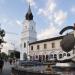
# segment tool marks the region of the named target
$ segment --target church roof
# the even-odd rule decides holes
[[[27,11],[25,18],[26,16],[26,20],[33,20],[33,15],[31,11],[30,4],[29,6],[28,13]]]
[[[28,44],[30,45],[39,43],[51,41],[56,40],[62,39],[64,37],[62,36],[57,36],[59,37],[48,38],[50,39],[39,40]]]

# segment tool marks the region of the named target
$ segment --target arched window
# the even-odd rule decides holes
[[[59,58],[62,58],[62,54],[59,54]]]
[[[36,59],[38,59],[38,56],[36,54]]]
[[[50,54],[49,57],[49,59],[53,59],[53,54]]]
[[[57,56],[58,55],[54,54],[54,58],[57,58]]]
[[[68,58],[70,55],[70,53],[67,53]]]
[[[26,43],[24,43],[24,49],[26,47]]]
[[[66,53],[63,53],[63,57],[66,56]]]

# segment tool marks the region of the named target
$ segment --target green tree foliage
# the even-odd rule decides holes
[[[1,52],[3,53],[0,53],[0,58],[1,58],[5,60],[9,59],[8,58],[8,56],[5,52]]]
[[[10,53],[9,57],[12,58],[14,58],[14,52]]]
[[[20,52],[19,51],[15,51],[15,57],[19,59],[20,57]]]
[[[18,59],[20,58],[20,52],[18,51],[15,51],[11,52],[9,56],[10,58],[14,58],[14,57]]]

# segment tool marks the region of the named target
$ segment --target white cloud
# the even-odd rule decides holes
[[[8,17],[0,16],[0,22],[2,26],[1,27],[2,27],[2,29],[4,29],[6,34],[5,36],[4,39],[7,43],[6,44],[3,44],[3,49],[2,49],[2,52],[5,52],[8,53],[8,50],[13,50],[14,48],[13,45],[11,45],[11,42],[15,41],[14,45],[16,43],[16,46],[18,44],[19,45],[19,39],[20,39],[19,37],[20,37],[20,35],[18,35],[19,33],[18,31],[19,31],[20,28],[21,28],[21,21],[17,20],[14,19],[13,21],[11,18]],[[18,48],[19,46],[17,46],[18,49],[20,49]],[[16,29],[16,32],[15,32]],[[19,26],[20,26],[20,27]],[[17,32],[18,32],[18,33]],[[16,34],[17,33],[17,34]]]
[[[53,13],[56,7],[56,3],[54,1],[48,0],[47,5],[46,3],[46,8],[48,13],[51,12],[49,13]]]
[[[44,9],[39,8],[37,15],[38,14],[44,16],[48,16],[47,10],[46,12]]]
[[[35,5],[35,1],[33,0],[25,0],[29,3],[30,3],[31,6],[34,6]]]
[[[52,23],[52,25],[50,24],[48,28],[44,29],[39,33],[38,34],[38,39],[47,39],[52,37],[57,36],[57,35],[59,31],[59,28],[58,30],[55,26],[54,27]]]
[[[75,6],[72,6],[70,10],[72,13],[75,13]]]
[[[45,16],[48,21],[49,19],[49,23],[50,23],[48,27],[47,28],[42,30],[41,33],[38,33],[38,38],[40,39],[45,38],[49,38],[55,35],[56,35],[60,34],[58,32],[59,29],[60,31],[60,28],[64,23],[67,17],[68,13],[60,9],[58,9],[58,7],[55,1],[56,0],[47,0],[47,2],[44,8],[40,8],[38,9],[38,13],[36,14],[43,16],[45,19]],[[52,22],[53,25],[51,25]],[[58,28],[57,29],[57,27],[58,27]]]
[[[22,24],[23,23],[19,20],[16,20],[16,25],[17,25],[21,26]]]
[[[58,11],[54,14],[54,18],[55,24],[62,25],[62,23],[66,20],[67,16],[67,12],[62,12],[64,11],[60,10]]]
[[[38,13],[40,15],[46,16],[47,17],[52,13],[53,13],[56,7],[56,3],[50,0],[47,1],[49,2],[47,2],[45,7],[43,8],[39,8]]]

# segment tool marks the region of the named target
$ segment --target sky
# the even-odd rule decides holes
[[[60,36],[59,33],[61,30],[62,29],[66,26],[68,26],[72,25],[72,27],[75,22],[75,0],[0,0],[0,20],[1,28],[5,30],[6,34],[5,38],[3,39],[8,42],[6,43],[8,44],[4,44],[4,48],[3,51],[7,52],[8,49],[11,49],[15,47],[17,48],[19,46],[18,42],[20,42],[20,39],[23,25],[22,24],[25,18],[25,14],[27,13],[29,4],[30,2],[32,12],[34,17],[34,20],[36,23],[37,38],[40,40],[41,39],[52,38],[50,37]]]

